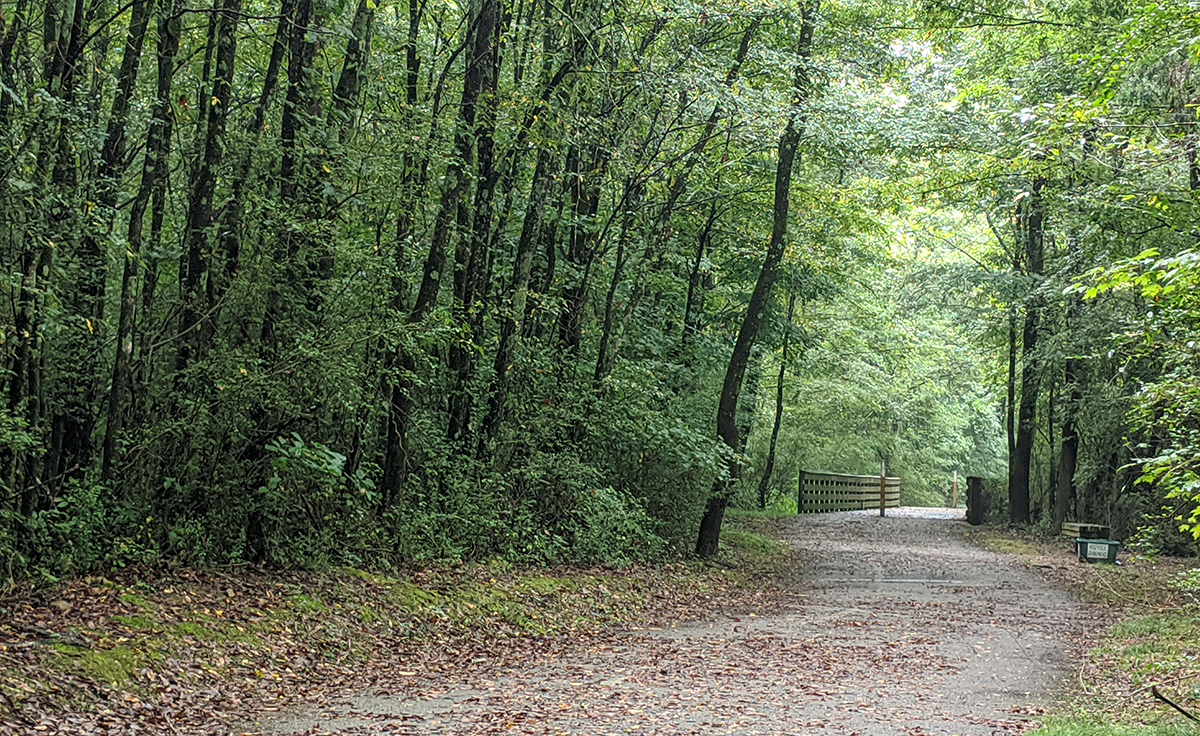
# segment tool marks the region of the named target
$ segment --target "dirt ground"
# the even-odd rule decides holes
[[[1037,725],[1030,719],[1052,704],[1059,684],[1076,675],[1080,657],[1099,632],[1102,615],[1049,584],[1011,557],[971,546],[961,510],[894,509],[882,520],[875,511],[802,516],[783,525],[785,539],[800,550],[793,605],[768,615],[726,614],[700,624],[529,643],[463,664],[462,671],[427,679],[418,671],[403,674],[404,685],[388,691],[357,695],[305,712],[265,713],[245,730],[258,733],[539,734],[861,734],[872,736],[943,734],[978,735],[1020,733]]]

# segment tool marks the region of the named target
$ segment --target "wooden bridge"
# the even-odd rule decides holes
[[[880,508],[881,490],[881,476],[856,475],[809,472],[801,471],[798,485],[798,513],[815,513]],[[900,479],[896,477],[882,478],[886,507],[898,507],[900,503]]]

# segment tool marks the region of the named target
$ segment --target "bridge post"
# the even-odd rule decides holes
[[[802,469],[799,473],[797,504],[797,514],[804,514],[804,492],[805,474]]]
[[[880,493],[879,514],[881,518],[886,516],[886,461],[884,458],[881,462],[880,487]]]

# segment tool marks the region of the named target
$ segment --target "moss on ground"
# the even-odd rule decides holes
[[[110,648],[98,648],[84,649],[76,646],[58,643],[51,646],[58,656],[54,662],[59,668],[68,670],[76,668],[89,678],[116,687],[127,687],[138,672],[155,662],[165,659],[158,647],[162,644],[157,640],[152,639],[139,642],[138,646],[118,646]]]
[[[125,605],[134,608],[137,612],[153,613],[156,609],[155,604],[139,594],[128,590],[118,595],[118,600]]]
[[[323,601],[313,595],[302,593],[296,593],[287,598],[288,607],[297,613],[303,614],[324,613],[329,611],[329,606]]]

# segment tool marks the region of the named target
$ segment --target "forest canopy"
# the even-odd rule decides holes
[[[995,512],[1018,524],[1105,523],[1151,549],[1187,551],[1200,524],[1200,390],[1197,226],[1200,15],[1197,3],[1043,0],[1007,2],[544,0],[0,0],[0,561],[9,580],[154,561],[380,565],[498,557],[527,562],[628,562],[715,551],[727,506],[794,511],[800,471],[898,474],[905,504],[949,505],[954,475],[985,478]]]

